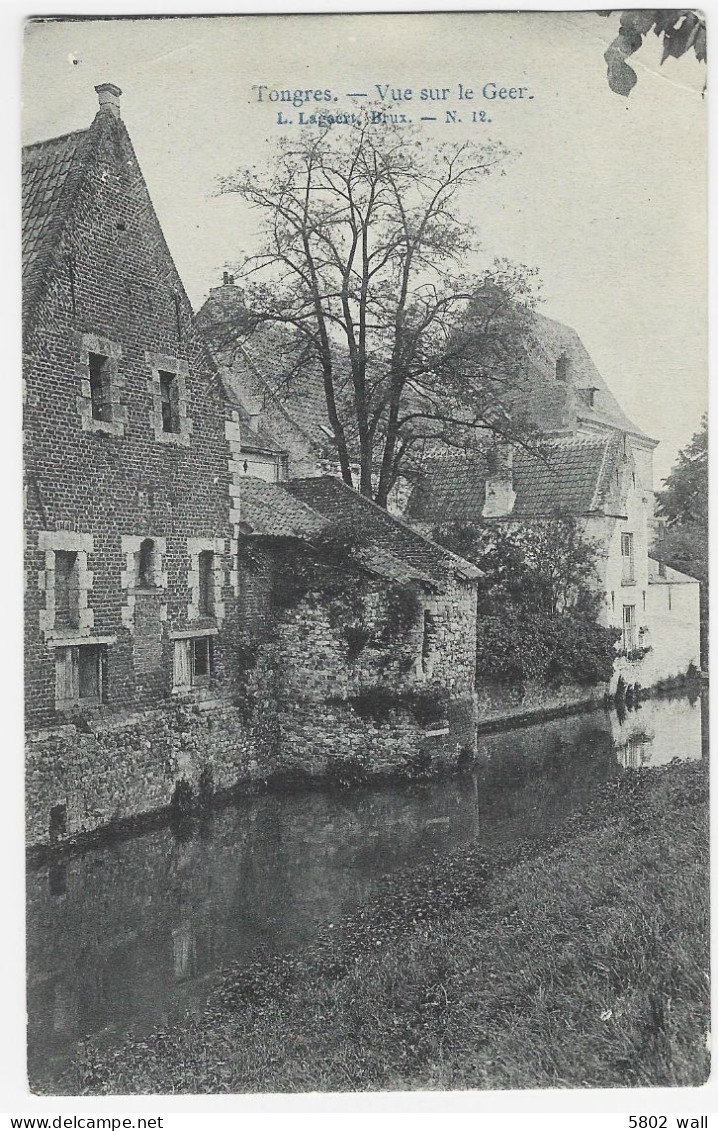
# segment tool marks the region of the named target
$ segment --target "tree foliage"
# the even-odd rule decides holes
[[[678,58],[692,50],[699,62],[706,62],[706,28],[704,16],[695,10],[661,10],[636,9],[621,11],[619,33],[609,46],[604,55],[607,65],[607,74],[609,86],[614,92],[627,97],[637,82],[636,72],[625,60],[640,49],[646,36],[652,31],[663,43],[661,63],[670,57]],[[600,14],[611,16],[613,12],[609,11]]]
[[[700,427],[684,450],[678,454],[676,465],[664,481],[664,489],[656,494],[656,513],[664,519],[668,527],[688,526],[698,524],[707,530],[708,522],[708,438],[707,415],[703,415]]]
[[[596,587],[597,547],[584,536],[577,520],[558,514],[548,519],[512,528],[487,523],[451,524],[435,529],[434,538],[476,564],[484,573],[479,585],[477,645],[477,679],[523,686],[528,681],[558,686],[571,681],[589,685],[610,679],[619,631],[598,624],[601,597]]]
[[[708,660],[708,594],[709,572],[708,535],[708,440],[707,416],[703,415],[700,427],[684,450],[679,453],[675,467],[664,481],[664,489],[656,493],[656,514],[664,523],[652,551],[653,556],[669,566],[698,579],[701,584],[701,652],[703,664]]]
[[[464,267],[475,246],[474,227],[459,219],[459,198],[473,188],[475,212],[478,205],[477,186],[483,178],[501,170],[508,156],[502,145],[463,143],[426,147],[410,128],[378,127],[366,115],[337,135],[327,130],[280,141],[270,169],[246,169],[224,183],[222,191],[236,193],[260,214],[264,247],[236,268],[246,308],[242,326],[226,327],[226,336],[271,323],[287,332],[284,356],[287,380],[311,365],[321,373],[327,415],[343,480],[385,507],[390,490],[424,445],[437,442],[465,448],[488,434],[513,435],[516,431],[503,400],[515,377],[515,364],[504,340],[507,323],[498,318],[499,308],[515,302],[531,305],[535,273],[499,260],[483,273],[469,274]],[[486,300],[467,308],[478,294]]]

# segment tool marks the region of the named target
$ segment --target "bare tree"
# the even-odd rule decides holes
[[[354,486],[352,464],[359,464],[359,490],[384,507],[392,487],[427,441],[469,447],[488,433],[510,435],[514,426],[504,403],[515,365],[506,346],[507,326],[515,301],[530,302],[532,272],[499,261],[481,276],[463,270],[475,246],[473,228],[458,217],[459,196],[502,165],[508,155],[501,145],[426,145],[410,130],[375,125],[365,116],[336,138],[337,128],[280,142],[270,170],[244,170],[224,183],[221,191],[237,193],[263,215],[264,248],[237,267],[250,319],[256,325],[274,323],[291,329],[300,364],[311,357],[319,366],[342,478]]]

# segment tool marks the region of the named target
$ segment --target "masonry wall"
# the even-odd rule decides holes
[[[448,578],[443,592],[417,590],[418,616],[403,635],[382,636],[389,615],[386,581],[367,583],[361,622],[371,639],[360,649],[352,649],[346,633],[347,622],[324,597],[309,593],[296,604],[278,609],[266,601],[266,586],[280,570],[270,553],[254,552],[252,569],[240,569],[240,589],[246,601],[244,616],[248,631],[262,642],[259,661],[251,676],[253,695],[260,697],[266,719],[272,716],[278,772],[296,768],[310,775],[334,773],[348,760],[359,775],[410,770],[417,765],[451,764],[465,748],[474,749],[476,713],[474,692],[476,585]],[[372,717],[371,696],[376,689],[379,697],[386,691],[396,698],[396,707]],[[424,655],[423,609],[432,613],[433,628],[431,656]],[[429,714],[417,716],[406,701],[413,693],[431,699]]]
[[[80,729],[73,724],[33,732],[26,746],[26,835],[29,846],[58,844],[94,830],[147,815],[170,807],[179,782],[187,782],[196,802],[203,779],[207,790],[221,792],[270,773],[271,766],[254,740],[242,709],[230,704],[203,709],[202,705],[176,704],[111,718]]]
[[[52,612],[54,553],[61,548],[80,551],[81,616],[76,636],[81,643],[98,642],[105,650],[105,700],[100,713],[147,707],[172,694],[173,633],[192,630],[214,632],[214,677],[203,695],[230,695],[236,678],[231,629],[236,609],[236,570],[229,502],[230,479],[223,393],[194,325],[192,313],[166,247],[123,125],[105,111],[91,128],[94,150],[71,214],[53,258],[48,280],[25,343],[25,462],[28,484],[26,590],[26,703],[29,728],[64,721],[56,706],[56,632]],[[92,419],[88,359],[90,352],[110,356],[112,368],[112,420],[105,424]],[[197,605],[197,554],[202,547],[215,552],[214,611],[209,618],[200,617]],[[174,372],[180,400],[178,433],[162,434],[159,371]],[[135,554],[143,538],[156,540],[157,564],[153,592],[138,592],[134,575]]]
[[[560,713],[594,702],[601,702],[609,686],[603,683],[590,686],[570,684],[557,688],[551,688],[541,684],[528,683],[525,687],[504,687],[494,684],[480,684],[477,688],[477,716],[479,728],[504,721],[512,721],[543,714]]]

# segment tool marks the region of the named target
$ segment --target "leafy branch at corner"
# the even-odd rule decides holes
[[[627,97],[637,82],[636,72],[625,60],[640,49],[646,36],[652,31],[663,43],[661,64],[669,58],[679,58],[692,50],[700,63],[707,61],[705,17],[693,10],[647,10],[627,10],[621,12],[619,32],[604,54],[607,65],[608,82],[612,91]],[[614,12],[608,11],[599,14],[609,17]]]

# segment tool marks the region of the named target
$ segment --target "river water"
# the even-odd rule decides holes
[[[51,1092],[81,1039],[91,1035],[110,1044],[128,1033],[143,1034],[190,1014],[199,1016],[218,971],[228,963],[288,950],[310,943],[318,929],[370,898],[381,875],[431,855],[477,841],[488,845],[542,835],[583,805],[598,785],[628,769],[659,767],[674,758],[699,759],[706,751],[706,703],[700,698],[653,698],[621,718],[613,711],[597,710],[479,738],[483,766],[475,772],[424,782],[380,784],[340,792],[264,793],[209,815],[181,836],[166,827],[85,851],[57,863],[30,868],[27,879],[28,935],[28,1065],[33,1088]]]

